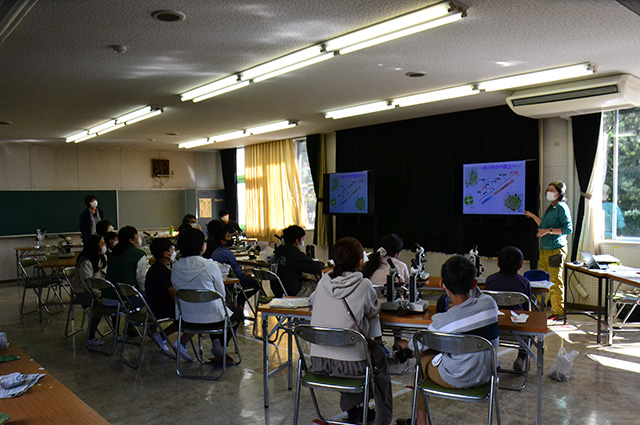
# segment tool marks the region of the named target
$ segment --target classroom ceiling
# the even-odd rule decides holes
[[[413,0],[181,0],[110,0],[39,0],[0,48],[0,143],[45,143],[64,146],[66,136],[148,105],[164,106],[164,114],[83,142],[82,146],[108,146],[150,149],[177,149],[178,143],[281,120],[300,120],[295,128],[219,143],[198,150],[219,149],[412,118],[504,104],[508,90],[336,120],[324,119],[324,111],[508,75],[589,61],[597,66],[597,74],[629,73],[640,77],[640,17],[633,10],[640,2],[628,0],[472,0],[461,2],[468,10],[468,16],[458,22],[371,47],[197,103],[180,101],[180,93],[313,44],[437,2]],[[181,22],[161,22],[151,17],[153,10],[178,10],[187,17]],[[111,45],[126,45],[126,54],[114,53]],[[424,72],[421,78],[407,77],[408,72]]]

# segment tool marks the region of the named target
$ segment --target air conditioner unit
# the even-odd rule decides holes
[[[516,114],[533,118],[539,118],[577,115],[595,112],[640,106],[640,79],[628,74],[610,76],[542,87],[514,92],[512,96],[506,99],[509,106]]]

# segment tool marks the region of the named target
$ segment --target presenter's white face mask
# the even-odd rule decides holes
[[[170,261],[174,262],[176,259],[176,255],[177,255],[176,251],[171,252]]]
[[[106,245],[104,246],[102,246],[101,249],[101,253],[102,255],[106,255],[107,253],[107,249]]]
[[[141,246],[142,244],[142,238],[140,237],[138,237],[138,246]]]
[[[551,202],[555,201],[557,197],[558,193],[553,192],[549,191],[547,191],[546,194],[547,200]]]
[[[98,201],[96,200],[94,200],[90,202],[90,206],[93,208],[96,208],[98,205]]]
[[[108,232],[114,232],[115,230],[113,226],[111,225],[110,225],[107,231]]]

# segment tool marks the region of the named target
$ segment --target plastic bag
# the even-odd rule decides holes
[[[575,359],[579,353],[578,351],[574,350],[568,352],[564,347],[559,350],[556,362],[554,365],[552,365],[549,371],[549,376],[553,379],[560,382],[568,381],[570,377],[572,367]]]

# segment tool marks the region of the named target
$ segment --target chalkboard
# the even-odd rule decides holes
[[[118,202],[120,213],[119,217],[121,226],[131,225],[139,229],[167,228],[173,226],[177,229],[182,222],[182,220],[187,211],[187,201],[188,193],[193,191],[181,190],[136,190],[126,191],[120,190],[118,193]]]
[[[117,215],[116,190],[110,191],[0,191],[0,236],[23,235],[34,235],[38,229],[46,229],[48,234],[65,233],[79,233],[79,217],[82,211],[87,208],[83,200],[87,194],[93,194],[99,202],[99,208],[104,211],[105,219],[109,219],[117,229]]]

